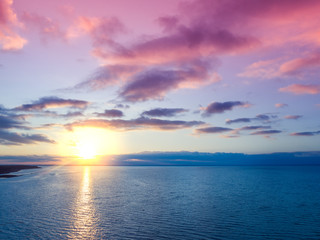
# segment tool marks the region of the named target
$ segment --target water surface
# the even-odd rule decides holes
[[[109,167],[72,167],[46,167],[36,170],[21,171],[22,177],[7,179],[0,179],[0,239],[320,239],[320,167],[316,166],[236,167]]]

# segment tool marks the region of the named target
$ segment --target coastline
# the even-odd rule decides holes
[[[33,169],[40,168],[40,167],[32,165],[0,165],[0,178],[9,178],[21,176],[21,175],[10,174],[10,173],[17,172],[21,170],[29,169]]]

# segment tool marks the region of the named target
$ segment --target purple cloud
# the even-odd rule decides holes
[[[204,128],[199,128],[194,131],[198,134],[211,134],[209,133],[213,134],[226,132],[234,130],[230,128],[218,127],[206,127]]]
[[[21,134],[7,131],[1,130],[0,131],[0,144],[7,145],[15,145],[28,144],[32,144],[41,142],[48,143],[55,143],[55,141],[51,140],[45,136],[41,134]]]
[[[319,135],[320,133],[320,131],[315,131],[313,132],[297,132],[289,134],[292,136],[312,136]]]
[[[276,118],[276,116],[271,116],[271,117],[265,114],[258,114],[260,115],[256,115],[256,117],[252,118],[239,118],[231,120],[229,119],[226,120],[226,124],[241,123],[246,123],[250,122],[255,121],[270,122],[272,118]]]
[[[257,131],[250,134],[253,135],[264,135],[277,134],[283,132],[279,130],[263,130],[261,131]]]
[[[188,64],[183,64],[179,66],[172,65],[171,67],[157,67],[141,71],[130,79],[128,84],[122,88],[119,95],[127,101],[133,102],[144,101],[152,99],[157,100],[162,100],[167,92],[181,88],[192,88],[220,81],[220,77],[216,74],[209,72],[207,65],[213,64],[207,59],[202,59],[200,60],[195,60]]]
[[[29,111],[42,110],[46,108],[66,107],[79,108],[84,108],[88,106],[89,102],[80,100],[70,99],[64,99],[57,97],[43,97],[36,101],[35,101],[31,104],[25,104],[15,108],[15,110],[25,111]]]
[[[144,130],[148,129],[159,130],[174,130],[188,128],[204,124],[204,123],[200,121],[196,121],[164,120],[152,118],[140,117],[140,118],[129,120],[120,120],[122,119],[109,120],[93,119],[75,122],[70,124],[66,124],[65,127],[71,131],[74,127],[91,127],[104,128],[122,131],[137,130]]]
[[[18,128],[24,128],[24,126],[22,125],[25,123],[17,119],[13,116],[8,116],[0,115],[0,129]]]
[[[272,127],[268,126],[244,126],[246,127],[242,127],[236,130],[242,131],[243,130],[248,131],[262,129],[269,129]]]
[[[288,115],[283,118],[287,119],[291,119],[296,120],[303,117],[301,116],[303,115]]]
[[[207,117],[213,115],[211,114],[224,113],[225,111],[229,111],[231,110],[235,107],[248,107],[248,103],[243,102],[239,101],[230,101],[226,102],[214,102],[208,105],[207,107],[203,108],[203,112],[204,111],[202,115]]]
[[[175,116],[180,113],[187,112],[188,110],[181,108],[156,108],[148,111],[144,111],[141,115],[145,115],[151,117],[171,117]]]
[[[102,117],[109,117],[113,118],[118,117],[123,117],[124,115],[122,111],[115,109],[111,109],[109,110],[105,110],[104,113],[97,113],[96,112],[97,116]]]
[[[119,84],[122,82],[124,82],[139,70],[141,69],[141,67],[133,65],[123,65],[120,64],[116,65],[108,65],[100,67],[90,76],[89,75],[88,79],[74,86],[72,89],[79,89],[86,88],[92,90],[96,90],[103,89],[109,86]]]

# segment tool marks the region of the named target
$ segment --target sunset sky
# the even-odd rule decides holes
[[[147,151],[184,151],[261,153],[306,151],[319,151],[320,133],[320,0],[199,0],[191,1],[169,0],[60,0],[54,1],[32,0],[0,0],[0,156],[19,156],[23,155],[92,158],[97,155],[126,154]]]

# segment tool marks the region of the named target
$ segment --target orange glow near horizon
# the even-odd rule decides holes
[[[119,138],[117,134],[113,132],[104,129],[92,128],[75,128],[74,131],[70,132],[65,135],[64,140],[67,144],[61,147],[61,151],[63,155],[72,156],[76,157],[76,163],[80,165],[84,165],[99,164],[99,156],[117,154],[119,153]]]

